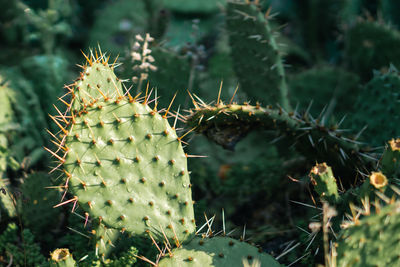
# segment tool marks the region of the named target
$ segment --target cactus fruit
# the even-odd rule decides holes
[[[265,253],[260,252],[257,248],[243,242],[227,237],[201,238],[197,237],[189,243],[173,250],[170,255],[163,258],[159,263],[158,267],[173,267],[177,266],[186,267],[190,266],[197,267],[226,266],[241,266],[243,260],[248,260],[249,263],[256,262],[260,262],[262,266],[281,266],[273,257]]]
[[[397,67],[400,63],[400,53],[397,48],[400,44],[400,33],[386,25],[376,22],[366,21],[362,21],[357,23],[347,31],[345,36],[346,56],[350,69],[356,73],[365,81],[369,80],[372,76],[372,70],[379,70],[393,64]]]
[[[374,78],[361,90],[355,105],[355,110],[361,110],[364,112],[355,112],[353,118],[351,121],[353,129],[362,129],[366,126],[361,136],[363,140],[376,147],[384,145],[390,138],[399,136],[400,134],[398,127],[400,120],[399,114],[396,112],[399,108],[399,103],[400,97],[398,93],[400,88],[400,77],[396,69],[392,66],[386,74],[376,73]],[[383,127],[386,131],[381,131]]]
[[[75,260],[73,258],[68,249],[64,248],[60,249],[57,249],[53,251],[50,255],[50,266],[53,267],[72,267],[76,266]]]
[[[347,229],[344,229],[342,234],[337,243],[337,266],[343,267],[350,266],[354,267],[361,266],[399,266],[400,253],[399,231],[400,223],[400,202],[397,201],[384,207],[377,206],[376,210],[374,214],[370,214],[368,209],[366,216],[360,220],[356,218]]]
[[[259,10],[255,4],[240,2],[228,2],[226,21],[231,46],[231,50],[235,71],[242,88],[248,95],[251,100],[267,102],[265,104],[274,104],[279,103],[284,109],[289,109],[289,102],[287,96],[288,92],[282,60],[272,31],[269,22]]]
[[[339,196],[338,191],[336,180],[334,176],[331,168],[325,163],[317,164],[311,169],[310,175],[311,181],[317,193],[320,195],[321,199],[326,200],[330,203],[334,203],[338,200]]]
[[[90,59],[80,78],[70,89],[73,95],[71,103],[72,108],[69,122],[64,116],[67,126],[59,126],[64,133],[59,149],[66,151],[62,158],[52,151],[53,155],[59,158],[66,174],[66,187],[75,196],[67,202],[78,201],[83,209],[109,227],[127,231],[135,235],[146,236],[150,234],[157,240],[163,239],[163,232],[169,238],[184,241],[193,235],[195,228],[190,182],[187,167],[187,160],[180,141],[173,128],[169,125],[165,115],[161,116],[158,112],[147,105],[147,96],[142,104],[130,96],[123,96],[115,78],[111,76],[112,70],[102,56]],[[107,70],[92,68],[98,64]],[[102,73],[99,77],[96,72]]]

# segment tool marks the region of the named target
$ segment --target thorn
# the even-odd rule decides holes
[[[217,102],[217,106],[219,106],[221,93],[223,84],[223,81],[221,81],[218,95]]]
[[[68,131],[63,128],[65,127],[62,127],[60,123],[56,120],[56,118],[52,116],[49,114],[48,114],[50,117],[57,125],[64,133],[66,135],[68,135]]]
[[[229,103],[229,105],[231,105],[236,94],[239,87],[239,84],[238,84],[231,99]]]
[[[146,91],[145,92],[144,103],[142,104],[146,105],[147,103],[148,96],[149,82],[147,82]]]
[[[176,138],[180,141],[181,141],[181,139],[191,132],[197,128],[197,126],[193,128],[184,134],[180,137]]]
[[[55,140],[56,138],[56,142],[57,140],[60,144],[62,142],[58,139],[60,138],[57,138],[54,134],[49,131],[51,130],[46,129],[46,130]]]
[[[181,246],[179,240],[177,236],[174,228],[171,222],[170,223],[174,236],[175,239],[174,239],[176,247],[179,248]]]
[[[71,106],[71,104],[66,102],[66,101],[59,97],[58,98],[59,102],[60,101],[68,107],[70,108]]]
[[[194,99],[192,95],[188,89],[187,91],[192,101],[193,105],[194,105],[196,110],[200,108],[199,107],[197,103]]]
[[[156,247],[160,253],[161,255],[163,253],[161,249],[159,247],[157,243],[152,236],[150,232],[148,234],[150,237],[153,243]]]
[[[265,14],[265,18],[268,19],[270,14],[271,10],[272,7],[270,6],[266,12]]]
[[[74,196],[74,198],[68,200],[58,204],[52,207],[55,208],[56,208],[69,203],[72,202],[76,201],[75,202],[75,204],[78,200],[78,197],[76,196]]]
[[[119,97],[119,98],[123,98],[122,97],[114,80],[115,79],[111,79],[112,82],[114,86],[114,88],[117,93]]]
[[[43,148],[50,153],[58,159],[63,163],[65,162],[65,159],[61,157],[57,154],[55,153],[51,150],[46,147]]]
[[[171,108],[172,105],[174,101],[177,94],[177,92],[176,92],[173,97],[173,98],[170,103],[164,115],[163,114],[163,118],[166,118],[170,108]]]
[[[92,66],[92,62],[91,59],[89,59],[87,55],[81,50],[80,50],[83,55],[86,59],[90,66]]]
[[[51,140],[52,143],[56,145],[59,149],[56,151],[59,151],[61,149],[65,151],[69,150],[67,148],[62,146],[61,144],[56,142],[53,140]]]
[[[208,156],[198,155],[188,155],[186,152],[185,155],[187,158],[208,158]]]
[[[117,61],[119,57],[119,53],[111,66],[111,69],[114,69],[115,64]]]
[[[103,97],[106,102],[109,98],[106,96],[104,94],[97,86],[94,86],[99,92]]]
[[[67,125],[68,123],[68,122],[65,118],[65,117],[53,103],[53,106],[59,114],[60,116]]]
[[[172,129],[177,129],[175,128],[176,126],[177,121],[179,114],[180,108],[180,104],[178,107],[178,109],[176,113],[174,123]]]

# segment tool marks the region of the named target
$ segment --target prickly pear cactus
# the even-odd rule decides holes
[[[289,103],[287,97],[288,92],[282,60],[274,37],[268,21],[255,4],[234,1],[228,2],[226,19],[235,71],[238,77],[242,90],[246,92],[251,100],[258,101],[262,101],[266,104],[273,104],[280,103],[284,109],[289,108]]]
[[[386,25],[381,23],[368,21],[362,21],[357,23],[347,31],[345,36],[346,56],[350,69],[359,75],[365,81],[371,79],[373,70],[379,70],[393,64],[397,67],[400,63],[400,53],[397,48],[400,44],[400,34],[397,30],[393,29]]]
[[[102,57],[90,59],[79,80],[71,87],[72,101],[68,106],[72,106],[70,116],[65,126],[59,125],[64,134],[59,149],[66,151],[62,157],[53,152],[54,157],[58,157],[66,177],[67,188],[75,196],[67,202],[78,202],[83,209],[109,227],[127,231],[135,235],[147,236],[151,235],[157,240],[163,239],[163,231],[168,238],[184,241],[191,237],[195,229],[191,190],[187,166],[187,160],[180,141],[175,131],[169,124],[166,118],[147,105],[147,95],[144,102],[138,102],[130,96],[123,96],[117,81],[106,61],[101,61]],[[106,70],[95,67],[101,64]]]
[[[291,103],[299,103],[300,108],[305,109],[310,106],[310,102],[312,99],[312,104],[309,110],[310,114],[318,114],[325,108],[331,112],[340,120],[344,115],[349,113],[357,98],[359,90],[359,77],[353,73],[347,71],[343,69],[326,66],[319,67],[304,71],[292,77],[289,82],[290,94]]]
[[[400,97],[398,93],[400,88],[400,78],[397,70],[393,67],[391,67],[388,73],[384,74],[377,73],[373,79],[361,90],[355,105],[355,110],[358,111],[362,110],[362,112],[355,112],[351,122],[353,129],[360,131],[361,129],[365,128],[361,136],[365,142],[366,140],[372,146],[383,146],[387,141],[394,137],[398,137],[400,133],[398,126],[400,122],[400,117],[398,113]],[[381,131],[384,127],[385,131]]]
[[[49,231],[53,227],[59,223],[60,209],[55,209],[52,207],[59,202],[60,196],[60,192],[46,187],[51,187],[52,185],[51,177],[45,173],[38,172],[31,174],[26,178],[25,178],[21,188],[22,197],[18,199],[24,225],[28,227],[36,236],[41,237],[45,236]]]
[[[191,266],[196,267],[207,267],[238,266],[242,266],[243,262],[247,260],[250,263],[259,263],[254,266],[281,266],[273,257],[265,253],[260,252],[257,248],[243,242],[227,237],[215,237],[213,238],[195,238],[189,243],[180,248],[172,250],[171,256],[167,256],[159,262],[159,267],[174,267],[176,266],[187,267]]]
[[[204,134],[210,139],[223,146],[229,147],[231,143],[235,144],[253,130],[265,129],[269,130],[276,131],[284,138],[286,138],[285,149],[292,144],[296,149],[310,160],[314,161],[319,160],[325,161],[336,170],[346,170],[352,172],[358,166],[364,166],[373,157],[369,155],[367,148],[361,146],[355,141],[351,139],[343,137],[336,127],[331,127],[321,124],[310,116],[290,112],[286,112],[281,109],[275,109],[270,106],[263,108],[258,105],[254,106],[247,104],[242,105],[217,103],[215,106],[207,105],[200,105],[196,103],[196,107],[185,117],[185,123],[188,128],[195,128],[196,132]]]
[[[345,229],[337,243],[337,266],[343,267],[348,266],[356,267],[359,266],[398,266],[400,257],[400,244],[398,240],[400,224],[400,202],[398,201],[382,208],[378,208],[374,214],[368,215],[361,219],[354,222],[354,224]]]

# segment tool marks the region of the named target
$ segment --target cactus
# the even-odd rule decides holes
[[[327,201],[331,203],[335,203],[339,197],[338,190],[335,177],[333,175],[332,169],[325,163],[321,163],[313,167],[309,175],[310,175],[311,181],[315,189],[322,199]]]
[[[389,64],[393,64],[396,66],[400,64],[400,54],[396,48],[400,45],[400,33],[386,25],[377,22],[365,21],[361,21],[357,23],[347,31],[345,36],[346,58],[350,69],[359,75],[363,81],[369,80],[372,76],[372,71],[385,69]]]
[[[322,160],[333,166],[339,170],[345,170],[354,173],[354,169],[365,165],[371,160],[372,156],[368,155],[368,149],[359,145],[356,141],[343,137],[335,127],[328,127],[318,123],[320,119],[315,120],[307,114],[302,116],[296,113],[288,113],[281,109],[274,109],[271,107],[263,108],[259,106],[228,104],[217,103],[215,106],[205,105],[199,105],[195,103],[196,108],[192,109],[185,119],[187,128],[195,128],[195,132],[204,134],[209,138],[225,147],[230,147],[243,138],[250,131],[257,129],[275,130],[292,142],[284,144],[286,148],[293,144],[300,153],[307,156],[309,160]]]
[[[57,249],[50,254],[50,266],[53,267],[72,267],[76,266],[75,260],[73,258],[68,249],[64,248],[60,249]]]
[[[339,119],[350,112],[359,92],[359,77],[353,73],[347,71],[343,69],[326,66],[322,66],[307,70],[293,76],[289,81],[290,95],[291,103],[298,104],[304,110],[311,105],[309,112],[312,114],[318,114],[325,108],[332,115]],[[310,100],[312,100],[312,105],[310,104]]]
[[[269,104],[274,104],[279,103],[284,109],[289,109],[288,92],[282,60],[272,31],[269,22],[254,4],[238,2],[228,2],[226,21],[232,51],[232,56],[234,64],[234,68],[240,84],[243,89],[248,95],[250,100],[263,101]],[[255,72],[258,76],[254,76]]]
[[[174,129],[169,126],[167,119],[148,106],[146,97],[142,104],[129,97],[124,97],[117,85],[118,81],[112,76],[112,70],[105,61],[101,62],[102,56],[88,61],[89,66],[85,67],[80,79],[71,89],[73,96],[71,106],[71,118],[65,127],[59,125],[65,134],[59,147],[67,151],[62,158],[52,151],[53,155],[59,158],[66,174],[67,189],[76,196],[68,202],[77,201],[84,210],[110,227],[125,230],[135,235],[146,236],[150,233],[157,241],[162,237],[161,232],[165,232],[167,237],[185,241],[191,237],[195,228],[190,185],[185,155]],[[109,70],[102,72],[96,65]]]
[[[364,112],[355,112],[351,123],[351,127],[357,129],[361,129],[365,128],[362,134],[363,141],[367,142],[372,146],[383,146],[391,137],[398,137],[400,133],[397,126],[400,121],[396,111],[400,108],[398,104],[399,98],[398,91],[400,88],[400,78],[396,69],[392,66],[387,74],[376,73],[374,78],[361,90],[355,105],[355,110],[361,110]],[[383,127],[386,131],[381,131]]]
[[[340,238],[337,242],[337,266],[395,266],[399,265],[399,253],[400,249],[398,239],[398,230],[400,226],[400,202],[396,201],[383,207],[377,206],[376,211],[370,214],[370,210],[365,210],[366,217],[360,219],[356,219],[348,224],[347,228],[343,230]]]
[[[273,257],[267,254],[263,253],[255,247],[243,242],[227,237],[215,237],[211,238],[195,238],[189,243],[179,248],[173,249],[168,257],[168,255],[159,262],[158,267],[167,267],[180,266],[184,267],[189,266],[203,267],[214,266],[238,266],[247,260],[251,263],[257,262],[261,263],[261,266],[281,266]]]
[[[45,240],[52,228],[57,225],[60,219],[60,210],[52,208],[59,202],[60,193],[57,191],[52,189],[46,188],[52,186],[51,178],[48,174],[39,172],[31,174],[23,180],[25,181],[20,188],[22,195],[22,197],[18,199],[19,209],[21,213],[24,224],[27,227],[41,240]]]

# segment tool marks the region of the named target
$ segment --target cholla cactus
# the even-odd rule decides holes
[[[134,75],[131,80],[136,84],[138,84],[137,88],[137,92],[140,92],[143,81],[147,80],[149,71],[156,71],[157,67],[152,64],[156,61],[151,55],[151,49],[149,49],[149,44],[155,39],[150,36],[150,34],[146,33],[145,39],[139,34],[135,36],[136,41],[132,47],[131,57],[134,64],[133,69],[134,71],[139,73],[139,77]]]

